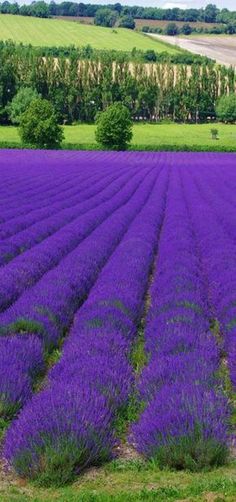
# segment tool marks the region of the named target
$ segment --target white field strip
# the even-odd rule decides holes
[[[211,58],[217,61],[217,62],[226,66],[232,66],[236,67],[236,36],[218,36],[214,35],[208,36],[192,36],[189,38],[185,38],[174,36],[175,37],[153,34],[148,35],[152,37],[168,43],[197,54]]]

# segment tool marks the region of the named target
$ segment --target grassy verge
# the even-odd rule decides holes
[[[210,131],[212,126],[211,124],[177,124],[173,123],[167,124],[163,123],[157,124],[147,124],[134,124],[133,131],[133,139],[130,148],[132,150],[146,150],[201,151],[229,151],[236,152],[236,125],[220,124],[213,124],[219,130],[219,140],[212,140]],[[95,139],[95,125],[82,124],[81,125],[67,126],[64,127],[65,139],[62,145],[63,149],[81,150],[94,150],[99,149]],[[8,126],[0,126],[0,148],[23,148],[16,127]]]
[[[22,482],[0,487],[0,502],[109,502],[128,502],[151,501],[159,502],[184,501],[189,502],[194,501],[217,502],[236,502],[236,477],[235,464],[205,473],[197,473],[162,471],[151,465],[146,465],[139,461],[115,461],[101,469],[94,469],[85,473],[74,485],[61,489],[42,489]]]

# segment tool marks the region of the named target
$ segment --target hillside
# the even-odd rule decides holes
[[[0,15],[0,40],[12,40],[18,43],[31,44],[35,46],[70,46],[68,45],[83,46],[90,45],[94,48],[99,49],[110,49],[128,51],[135,47],[140,50],[144,50],[152,49],[158,52],[168,51],[171,54],[176,54],[179,50],[174,47],[173,48],[161,42],[150,38],[142,34],[125,29],[118,28],[114,29],[85,25],[68,21],[53,19],[42,19],[30,17],[7,15]]]

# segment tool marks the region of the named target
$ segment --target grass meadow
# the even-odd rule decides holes
[[[31,17],[8,15],[0,15],[0,39],[4,41],[8,40],[12,40],[17,43],[30,44],[34,46],[71,46],[69,45],[82,46],[90,45],[96,49],[108,49],[128,51],[135,47],[140,50],[144,50],[152,49],[158,52],[167,52],[173,55],[181,51],[166,44],[152,39],[146,35],[126,29],[118,28],[115,29],[93,26],[56,19],[42,19]]]
[[[236,125],[222,124],[186,124],[167,123],[153,124],[135,124],[133,128],[133,139],[131,144],[131,148],[140,150],[145,149],[155,150],[169,148],[201,150],[228,150],[236,151]],[[82,125],[64,126],[64,133],[65,137],[63,145],[64,148],[92,149],[97,148],[95,137],[95,125],[81,124]],[[22,147],[17,128],[12,126],[0,126],[0,145],[12,147]],[[213,127],[218,129],[219,135],[217,140],[212,139],[210,130]]]

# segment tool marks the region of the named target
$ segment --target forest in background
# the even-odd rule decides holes
[[[32,48],[19,47],[14,44],[2,44],[0,46],[0,123],[5,124],[9,123],[8,107],[14,97],[22,86],[34,89],[44,98],[48,99],[54,106],[60,123],[87,122],[93,122],[98,112],[102,111],[115,102],[119,101],[126,105],[130,111],[133,120],[152,121],[157,121],[165,119],[181,122],[203,122],[207,120],[214,120],[216,101],[223,95],[235,92],[235,73],[233,69],[215,65],[211,61],[201,65],[197,64],[188,65],[184,64],[176,65],[170,62],[145,64],[120,58],[115,61],[113,55],[106,52],[100,54],[95,52],[92,59],[85,59],[82,54],[75,51],[67,57],[42,56]]]
[[[130,6],[125,6],[118,3],[109,5],[99,4],[86,4],[82,2],[78,3],[65,1],[60,3],[52,1],[49,3],[42,1],[37,1],[30,4],[20,5],[16,2],[3,1],[0,5],[0,13],[17,14],[29,16],[43,17],[58,16],[69,16],[94,17],[97,11],[103,7],[109,8],[121,15],[128,15],[138,19],[151,19],[172,21],[195,22],[218,23],[228,24],[236,21],[236,11],[231,11],[225,8],[221,9],[217,8],[214,4],[209,4],[204,8],[197,9],[195,8],[183,9],[178,7],[165,9],[154,7]]]

